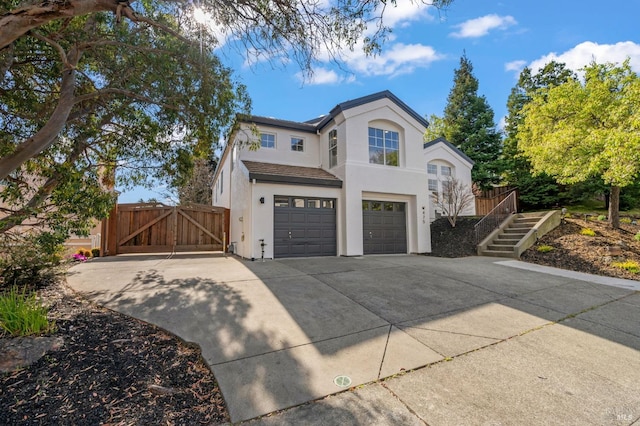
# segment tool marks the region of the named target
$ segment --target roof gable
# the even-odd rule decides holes
[[[383,99],[388,99],[394,103],[419,123],[426,128],[429,125],[426,119],[421,116],[388,90],[386,90],[362,97],[346,101],[339,104],[331,110],[330,114],[323,118],[323,119],[318,125],[318,130],[322,129],[325,126],[337,115],[346,110],[370,103]]]
[[[423,149],[427,149],[439,144],[443,144],[450,149],[468,163],[473,166],[475,162],[463,152],[452,144],[443,137],[438,138],[433,140],[429,142],[425,142],[423,145]]]

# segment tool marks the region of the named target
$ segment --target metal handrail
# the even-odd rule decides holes
[[[478,244],[495,229],[509,216],[517,212],[516,201],[516,191],[512,189],[511,193],[478,222],[474,226],[476,241],[476,245]]]

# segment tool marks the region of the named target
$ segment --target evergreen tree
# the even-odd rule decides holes
[[[528,159],[521,155],[521,151],[518,146],[518,131],[523,119],[521,112],[522,108],[530,101],[533,94],[538,90],[554,86],[576,78],[574,73],[566,68],[565,64],[552,61],[546,65],[535,74],[528,68],[523,69],[516,85],[512,90],[507,102],[508,114],[506,118],[504,146],[503,153],[503,177],[506,183],[519,189],[521,206],[526,209],[537,208],[547,208],[559,202],[561,190],[554,178],[544,173],[533,177],[531,170],[531,165]]]
[[[500,181],[500,157],[502,145],[501,136],[496,130],[494,119],[494,114],[485,97],[478,95],[478,80],[473,74],[473,67],[465,53],[460,60],[460,67],[454,71],[454,84],[448,96],[448,102],[444,112],[445,138],[459,148],[475,162],[472,172],[472,179],[480,188],[485,189]]]

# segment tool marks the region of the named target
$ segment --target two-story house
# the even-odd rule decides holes
[[[454,173],[470,183],[471,161],[445,140],[439,140],[423,145],[423,134],[429,123],[388,90],[338,104],[328,115],[305,122],[294,122],[258,116],[238,117],[239,124],[224,149],[213,183],[213,205],[230,208],[230,235],[228,240],[238,255],[247,258],[271,258],[309,256],[354,256],[366,254],[401,253],[430,253],[430,222],[433,212],[430,196],[427,164],[438,166],[441,173]],[[256,151],[248,148],[251,142],[260,146]]]

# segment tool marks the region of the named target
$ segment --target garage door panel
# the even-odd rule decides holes
[[[336,255],[336,213],[334,208],[336,199],[326,199],[297,197],[277,196],[281,203],[274,203],[274,253],[274,257],[319,256]]]
[[[405,203],[371,201],[365,200],[363,203],[363,248],[364,254],[378,254],[407,253],[406,232],[406,208]],[[376,209],[377,206],[382,208]]]

